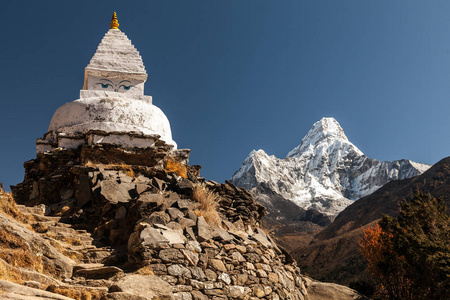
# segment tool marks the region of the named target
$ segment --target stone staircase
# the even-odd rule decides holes
[[[23,205],[16,205],[23,214],[31,216],[29,223],[34,230],[44,238],[61,253],[75,261],[72,278],[66,278],[62,281],[66,284],[70,284],[70,288],[84,291],[95,292],[95,294],[107,294],[108,288],[104,285],[108,286],[108,280],[117,275],[124,274],[120,268],[113,266],[106,266],[104,263],[113,256],[113,249],[108,246],[95,246],[99,244],[86,229],[77,229],[73,224],[61,222],[61,217],[45,215],[45,206],[28,207]]]

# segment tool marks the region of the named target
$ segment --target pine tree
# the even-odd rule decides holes
[[[442,199],[437,199],[427,194],[417,192],[411,201],[402,201],[399,217],[384,216],[376,227],[364,230],[365,236],[361,243],[361,252],[368,262],[368,269],[378,284],[377,289],[377,295],[384,299],[448,299],[450,292],[450,219],[446,212],[446,206]]]

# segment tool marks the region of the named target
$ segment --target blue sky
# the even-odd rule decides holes
[[[35,140],[46,132],[54,111],[65,103],[77,99],[83,82],[83,73],[99,42],[108,29],[112,12],[117,11],[121,30],[126,33],[141,54],[149,76],[144,93],[153,96],[153,103],[163,110],[171,122],[173,136],[179,147],[192,149],[191,164],[202,164],[201,176],[221,182],[231,177],[252,149],[264,149],[267,153],[283,157],[298,144],[314,123],[323,117],[334,117],[340,123],[349,139],[368,156],[380,160],[410,159],[415,161],[432,164],[449,155],[450,103],[450,1],[302,1],[210,1],[15,1],[3,1],[0,13],[0,29],[2,40],[0,51],[0,123],[2,142],[0,149],[0,180],[7,187],[23,180],[23,162],[35,157]]]

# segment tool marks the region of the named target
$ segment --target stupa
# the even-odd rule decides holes
[[[64,149],[76,149],[84,145],[113,145],[125,148],[147,148],[152,147],[157,143],[165,143],[172,149],[177,149],[177,144],[173,141],[169,121],[161,109],[152,104],[152,97],[144,95],[144,84],[148,77],[141,56],[128,38],[119,28],[116,13],[114,13],[109,29],[103,38],[89,64],[85,69],[83,88],[80,92],[80,98],[76,100],[65,104],[57,109],[53,116],[46,134],[37,140],[36,147],[38,154]]]

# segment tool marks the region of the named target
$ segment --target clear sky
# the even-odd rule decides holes
[[[4,0],[0,10],[0,30],[2,41],[0,48],[0,123],[2,142],[0,149],[0,180],[7,187],[23,180],[23,162],[35,157],[35,140],[46,132],[54,111],[65,103],[77,99],[83,82],[83,73],[99,42],[108,29],[112,11],[117,12],[121,30],[126,33],[141,54],[149,76],[144,94],[153,95],[153,103],[164,111],[171,123],[173,137],[180,147],[192,149],[191,164],[202,164],[201,176],[222,182],[232,176],[252,149],[264,149],[268,154],[283,157],[298,144],[314,123],[323,117],[334,117],[340,123],[349,139],[368,156],[380,160],[410,159],[415,161],[432,164],[450,154],[450,1],[381,1],[346,0],[220,1],[205,0],[201,1],[36,1]]]

